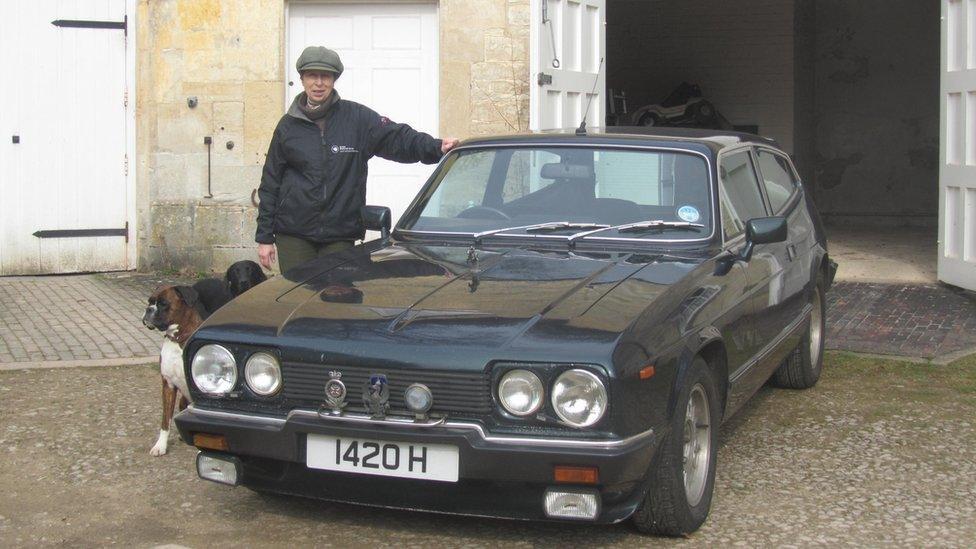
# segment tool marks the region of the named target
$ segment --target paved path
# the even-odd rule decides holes
[[[144,327],[141,322],[146,300],[154,288],[163,283],[178,282],[177,278],[130,273],[23,277],[0,277],[0,369],[15,369],[34,366],[49,367],[87,365],[115,365],[156,361],[160,346],[160,334]]]
[[[27,277],[0,277],[0,369],[114,365],[155,362],[160,344],[160,334],[145,328],[140,322],[146,299],[155,287],[164,283],[188,282],[172,277],[131,273]],[[887,284],[838,282],[828,295],[828,323],[827,346],[832,349],[942,361],[976,351],[976,298],[973,294],[934,284]]]
[[[976,295],[943,285],[923,284],[887,284],[842,282],[834,285],[827,297],[828,305],[826,346],[832,349],[946,362],[976,352]]]

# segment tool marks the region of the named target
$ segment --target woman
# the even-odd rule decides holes
[[[268,269],[277,258],[282,273],[310,259],[350,247],[365,234],[360,215],[361,208],[365,205],[367,161],[374,156],[405,163],[420,162],[432,164],[457,145],[458,139],[437,139],[403,124],[395,123],[360,104],[340,98],[333,86],[344,70],[338,53],[324,47],[307,47],[296,63],[304,90],[295,99],[275,129],[268,152],[259,189],[260,204],[255,238],[261,264]]]

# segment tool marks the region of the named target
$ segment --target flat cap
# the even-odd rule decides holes
[[[342,73],[344,68],[339,56],[335,51],[321,46],[310,46],[305,48],[297,60],[296,67],[299,73],[308,70],[316,70],[329,71],[335,73],[337,79]]]

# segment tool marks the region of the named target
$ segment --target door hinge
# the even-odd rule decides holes
[[[123,99],[123,106],[127,108],[128,106],[128,89],[124,90]]]
[[[129,165],[128,156],[126,153],[124,156],[124,176],[128,176],[129,169]]]
[[[552,76],[553,75],[541,72],[538,75],[537,81],[539,86],[548,85],[552,85]]]

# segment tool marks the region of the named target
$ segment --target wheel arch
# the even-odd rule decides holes
[[[676,400],[682,385],[695,358],[701,357],[714,376],[719,392],[720,399],[719,406],[724,418],[729,392],[728,365],[726,347],[717,329],[707,327],[700,335],[697,346],[687,348],[679,373],[675,377],[671,389],[668,410],[669,417],[675,412]]]

